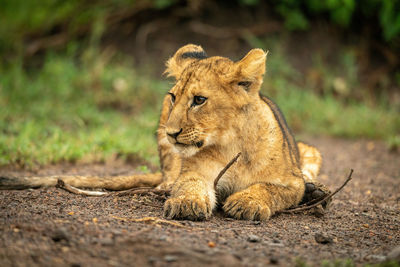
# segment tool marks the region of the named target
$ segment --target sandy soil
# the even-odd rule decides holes
[[[384,145],[378,142],[341,140],[322,137],[316,138],[309,137],[305,140],[319,147],[326,161],[319,179],[333,189],[339,186],[345,180],[350,168],[354,169],[353,179],[334,199],[327,213],[322,218],[309,213],[276,215],[267,222],[238,221],[227,218],[218,212],[207,222],[150,220],[142,221],[136,219],[151,217],[162,219],[162,201],[156,196],[126,196],[90,197],[75,195],[58,188],[15,191],[11,190],[0,191],[0,266],[204,266],[254,266],[277,265],[285,266],[305,263],[318,266],[324,260],[351,259],[357,264],[381,262],[396,247],[400,246],[400,153],[390,153]],[[135,166],[120,163],[116,164],[64,165],[44,167],[34,172],[7,168],[0,170],[0,175],[59,174],[88,173],[102,175],[115,175],[135,172]]]

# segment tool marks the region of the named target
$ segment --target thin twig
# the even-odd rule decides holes
[[[157,195],[160,195],[169,196],[170,192],[170,190],[159,189],[151,187],[137,187],[139,188],[134,188],[122,191],[109,193],[117,196],[122,196],[140,194],[144,194],[153,193]]]
[[[214,182],[214,190],[216,190],[217,186],[218,183],[220,179],[225,173],[237,160],[240,157],[241,153],[240,151],[226,166],[222,169],[216,178]]]
[[[144,187],[134,188],[122,191],[116,192],[108,192],[92,191],[79,189],[70,185],[66,184],[63,180],[59,179],[58,180],[56,187],[61,188],[69,192],[76,194],[88,196],[120,196],[142,194],[147,194],[152,193],[157,195],[166,196],[170,196],[170,190],[159,189],[151,187]],[[303,204],[299,206],[294,207],[290,209],[276,212],[279,213],[293,213],[302,211],[309,210],[330,199],[347,185],[347,184],[352,178],[353,170],[352,168],[350,172],[344,183],[337,189],[332,193],[319,200],[315,199]],[[232,165],[237,161],[241,154],[241,152],[239,152],[220,172],[214,181],[214,188],[216,189],[218,183],[221,178]],[[147,218],[153,218],[152,216]],[[153,219],[147,219],[150,220],[155,220]],[[157,223],[158,221],[154,222]]]
[[[65,183],[63,180],[59,179],[57,181],[56,187],[59,188],[63,189],[69,192],[80,195],[91,196],[103,196],[109,194],[106,192],[96,191],[92,191],[79,189],[70,185]]]
[[[337,189],[332,193],[326,196],[317,202],[311,205],[303,207],[296,207],[289,209],[281,211],[276,212],[279,213],[293,213],[302,211],[309,210],[315,207],[331,198],[342,189],[346,186],[348,182],[352,179],[353,170],[352,168],[347,178],[343,184]],[[306,206],[309,203],[305,203]],[[312,202],[314,201],[309,201]]]
[[[63,189],[71,193],[88,196],[123,196],[127,195],[144,194],[153,193],[157,195],[163,196],[167,196],[170,194],[170,190],[156,189],[158,188],[148,187],[141,187],[115,192],[104,192],[100,191],[84,190],[77,188],[66,183],[62,180],[58,179],[56,187],[59,188]]]
[[[115,216],[111,216],[112,218],[124,221],[140,222],[158,224],[163,224],[170,225],[182,228],[186,228],[187,227],[182,224],[177,222],[170,221],[163,219],[155,217],[147,217],[135,219],[133,218],[126,218]]]
[[[170,190],[159,189],[151,187],[144,187],[134,188],[122,191],[114,192],[105,192],[85,190],[79,189],[68,184],[66,184],[63,180],[59,179],[56,187],[61,188],[69,192],[76,194],[88,196],[121,196],[141,194],[147,194],[151,193],[165,197],[170,195]],[[216,189],[218,183],[220,179],[233,164],[237,161],[241,154],[241,152],[239,152],[220,172],[216,178],[214,182],[214,188]]]

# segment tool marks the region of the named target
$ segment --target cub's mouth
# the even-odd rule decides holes
[[[196,146],[197,148],[201,148],[204,144],[204,142],[203,141],[199,141],[191,144],[187,144],[181,143],[177,141],[174,144],[174,145],[184,147]]]
[[[200,139],[198,135],[197,137],[196,131],[190,131],[186,133],[182,134],[182,128],[180,131],[176,131],[172,133],[167,132],[166,130],[166,135],[167,139],[170,143],[178,148],[188,148],[193,147],[200,148],[204,146],[204,140]]]

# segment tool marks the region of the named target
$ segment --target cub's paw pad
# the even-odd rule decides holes
[[[198,197],[198,198],[191,196],[190,197],[186,196],[177,197],[171,198],[166,201],[164,205],[164,217],[171,219],[184,219],[196,221],[208,219],[211,215],[212,211],[210,203],[208,199],[203,197]]]
[[[302,204],[307,203],[311,201],[321,199],[331,193],[331,191],[324,185],[320,183],[316,182],[306,182],[305,187],[305,192],[302,201],[299,203]],[[323,208],[327,207],[331,201],[331,199],[327,199],[329,200],[323,202],[322,204]]]
[[[269,219],[272,214],[270,208],[266,204],[261,201],[255,200],[251,198],[245,193],[236,193],[228,198],[222,208],[227,216],[237,219],[250,220],[264,221]]]

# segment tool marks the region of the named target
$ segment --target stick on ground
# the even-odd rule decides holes
[[[65,183],[62,179],[58,179],[56,187],[63,189],[71,193],[88,196],[123,196],[127,195],[148,194],[155,194],[163,197],[166,199],[170,194],[170,190],[161,189],[150,187],[144,187],[134,188],[126,190],[115,192],[104,192],[98,191],[84,190],[77,188]],[[214,182],[214,188],[216,189],[217,184],[220,179],[225,173],[237,160],[241,154],[241,152],[239,152],[220,172],[216,178]]]
[[[326,196],[317,202],[316,202],[313,204],[308,206],[296,207],[289,209],[281,211],[276,212],[279,213],[293,213],[302,211],[309,210],[317,206],[327,200],[331,198],[347,185],[347,184],[352,178],[353,170],[352,168],[347,178],[343,184],[337,189],[332,193]],[[313,200],[308,203],[313,202],[314,202],[314,200]],[[306,205],[307,205],[307,203],[303,204]]]
[[[58,180],[56,186],[57,188],[61,188],[69,192],[80,195],[91,196],[103,196],[108,194],[107,192],[95,191],[85,190],[79,189],[70,185],[65,183],[63,180],[59,179]]]
[[[155,217],[147,217],[135,219],[133,218],[126,218],[115,216],[111,216],[112,218],[124,221],[139,222],[157,224],[161,224],[170,225],[182,228],[187,228],[184,225],[178,222],[171,221]]]
[[[140,194],[149,194],[151,193],[165,197],[165,198],[170,195],[170,190],[159,189],[151,187],[146,187],[134,188],[122,191],[116,192],[105,192],[85,190],[79,189],[67,184],[59,178],[56,187],[61,188],[69,192],[76,194],[88,196],[120,196]],[[333,192],[319,200],[314,199],[309,202],[303,204],[286,210],[278,211],[277,214],[282,213],[294,213],[302,211],[309,210],[323,203],[331,198],[346,186],[348,182],[352,179],[353,170],[352,168],[350,172],[344,183],[337,189]],[[241,154],[241,151],[220,171],[214,182],[215,191],[218,183],[221,178],[232,165],[237,161]]]

